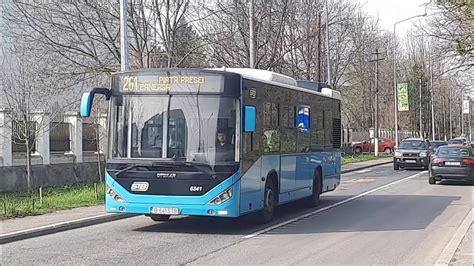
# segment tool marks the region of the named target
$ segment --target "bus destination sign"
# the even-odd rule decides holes
[[[223,76],[188,76],[183,75],[161,76],[151,76],[123,76],[123,78],[120,87],[123,92],[147,93],[154,92],[160,93],[177,92],[221,92],[223,83]]]

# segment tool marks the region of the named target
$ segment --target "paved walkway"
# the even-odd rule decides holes
[[[460,265],[458,266],[465,265],[474,265],[474,248],[473,243],[474,245],[472,222],[470,227],[456,251],[449,265]]]
[[[388,158],[382,158],[380,159],[367,161],[354,163],[347,164],[342,166],[342,171],[343,173],[347,171],[352,171],[356,169],[362,168],[369,167],[373,165],[383,164],[385,163],[392,162],[394,158],[390,157]]]
[[[18,218],[1,221],[0,231],[2,235],[3,234],[38,227],[79,219],[89,217],[105,214],[105,207],[102,205],[98,206],[86,207],[75,208],[70,210],[64,210],[42,215],[36,216],[30,216],[22,218]]]
[[[36,216],[30,216],[28,217],[5,220],[1,222],[0,230],[0,234],[5,234],[18,231],[59,223],[66,222],[79,219],[92,217],[105,214],[105,209],[103,205],[99,206],[75,208],[75,209],[59,211],[52,213]],[[385,159],[374,160],[363,162],[353,163],[342,166],[342,171],[352,171],[391,161],[391,158],[383,158]]]

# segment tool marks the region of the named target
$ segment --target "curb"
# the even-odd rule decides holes
[[[441,253],[434,265],[439,266],[445,266],[449,265],[456,252],[457,249],[461,243],[473,221],[474,209],[473,207],[467,214],[463,221],[456,231],[452,238]]]
[[[382,162],[374,164],[368,165],[363,166],[341,171],[341,174],[344,174],[356,171],[362,170],[373,167],[389,164],[394,162],[392,161],[388,161],[386,162]]]
[[[3,234],[0,235],[0,245],[12,242],[21,240],[55,233],[88,226],[104,223],[121,219],[129,218],[135,216],[130,214],[121,214],[110,213],[106,214],[100,215],[68,221],[24,230]]]
[[[133,217],[138,215],[130,214],[122,214],[108,213],[106,214],[74,220],[39,227],[3,234],[0,235],[0,245],[26,239],[55,233],[69,230],[93,225],[104,223],[127,218]],[[348,173],[387,164],[392,163],[392,161],[388,161],[354,168],[346,170],[341,171],[341,175],[342,174]]]

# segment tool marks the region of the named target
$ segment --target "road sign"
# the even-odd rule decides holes
[[[397,87],[398,101],[398,111],[409,111],[408,92],[408,84],[406,83],[399,83]]]
[[[463,100],[463,114],[469,114],[470,112],[469,100]]]

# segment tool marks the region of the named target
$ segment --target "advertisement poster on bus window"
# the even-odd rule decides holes
[[[398,101],[398,111],[409,111],[408,92],[408,84],[406,83],[399,83],[397,87]]]

